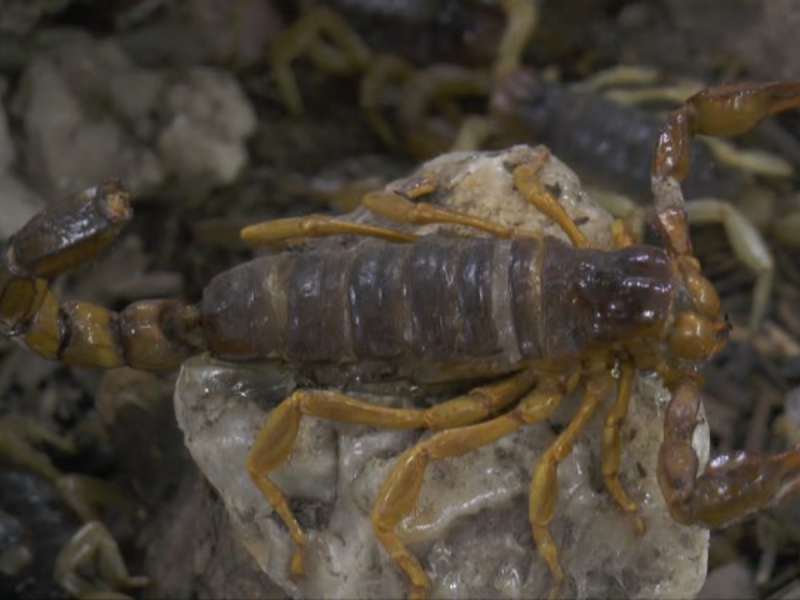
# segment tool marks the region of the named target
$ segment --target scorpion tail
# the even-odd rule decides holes
[[[204,349],[205,345],[198,309],[178,301],[164,300],[137,302],[118,313],[84,302],[60,302],[50,289],[50,280],[105,251],[117,238],[132,216],[129,194],[115,181],[91,188],[50,206],[37,215],[9,240],[0,259],[0,331],[43,357],[60,360],[72,366],[90,368],[112,368],[126,365],[147,370],[169,369],[178,365],[183,359]]]

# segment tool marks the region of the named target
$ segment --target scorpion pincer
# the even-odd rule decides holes
[[[280,361],[297,370],[332,364],[354,369],[377,363],[391,366],[397,375],[422,382],[483,379],[479,388],[427,409],[399,409],[374,405],[336,390],[298,390],[272,412],[251,449],[247,466],[250,476],[288,528],[297,547],[291,565],[293,576],[303,575],[306,538],[285,497],[269,476],[290,457],[303,415],[394,429],[426,428],[439,431],[403,453],[386,479],[371,513],[375,533],[396,564],[410,578],[413,596],[425,596],[431,587],[428,576],[394,529],[414,509],[429,462],[464,454],[549,417],[565,394],[582,382],[585,392],[578,412],[540,459],[530,487],[529,516],[536,545],[556,582],[565,578],[549,528],[557,504],[558,468],[614,384],[613,370],[619,373],[615,401],[603,424],[602,471],[610,497],[644,530],[644,524],[618,477],[622,447],[621,432],[637,370],[657,371],[672,390],[658,466],[659,482],[671,514],[679,523],[719,527],[765,508],[800,487],[800,447],[775,455],[724,454],[701,474],[691,440],[700,405],[699,368],[725,346],[728,330],[717,294],[692,254],[680,185],[688,171],[690,141],[694,134],[736,135],[768,116],[800,104],[800,82],[722,86],[698,93],[670,117],[659,135],[651,174],[657,221],[666,248],[635,245],[619,222],[613,230],[614,251],[594,249],[537,178],[537,161],[516,166],[512,179],[521,194],[565,231],[572,245],[420,201],[435,190],[435,182],[365,196],[366,209],[403,225],[455,224],[480,230],[484,237],[420,236],[411,229],[396,230],[317,215],[269,222],[246,228],[241,235],[251,243],[339,235],[374,238],[341,250],[288,252],[260,258],[213,278],[197,306],[174,300],[138,302],[117,313],[82,302],[59,303],[48,285],[55,276],[105,250],[132,216],[126,192],[117,184],[103,184],[44,210],[7,243],[0,269],[0,317],[4,333],[38,354],[79,367],[110,368],[124,365],[151,370],[174,368],[191,355],[205,352],[227,361]]]

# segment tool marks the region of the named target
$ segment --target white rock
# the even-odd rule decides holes
[[[87,89],[75,89],[79,81],[86,83],[96,95],[105,85],[105,75],[92,80],[88,73],[95,72],[94,68],[85,71],[82,78],[74,79],[71,73],[50,56],[42,56],[33,60],[24,74],[15,101],[17,111],[23,119],[27,166],[30,177],[46,195],[57,198],[110,178],[120,178],[133,192],[143,192],[161,183],[165,175],[156,154],[128,133],[125,126],[108,107],[89,101]]]
[[[247,152],[244,141],[255,132],[257,124],[256,114],[235,79],[226,72],[205,68],[195,68],[169,89],[165,101],[169,111],[174,115],[171,121],[159,135],[158,146],[165,159],[186,179],[208,179],[216,183],[229,183],[235,179],[247,163]]]
[[[10,133],[8,123],[8,117],[1,103],[0,105],[0,174],[5,173],[16,158],[16,151],[13,140]],[[0,92],[2,92],[3,84],[3,80],[0,78]]]
[[[42,199],[20,181],[9,173],[0,173],[0,240],[6,240],[26,223],[40,210],[45,207]]]
[[[31,180],[48,196],[59,197],[110,178],[120,179],[135,193],[148,193],[169,179],[196,189],[229,183],[237,177],[248,160],[246,140],[256,129],[255,113],[236,79],[226,72],[199,67],[177,75],[157,69],[143,69],[134,64],[114,41],[97,41],[84,33],[68,31],[49,32],[39,43],[37,54],[23,74],[13,105],[24,126],[26,168]]]
[[[407,580],[376,539],[368,516],[379,489],[400,453],[431,433],[379,431],[364,427],[304,418],[292,458],[272,478],[292,499],[292,508],[309,537],[305,578],[295,583],[286,576],[293,546],[287,530],[247,475],[245,464],[251,443],[272,409],[300,383],[281,365],[227,365],[201,358],[184,364],[176,390],[176,412],[192,456],[223,498],[247,548],[264,571],[292,597],[397,598],[409,593]],[[708,531],[676,525],[669,517],[656,480],[657,453],[662,437],[663,414],[670,395],[653,376],[639,377],[622,438],[624,443],[621,479],[647,522],[647,533],[637,540],[633,523],[604,491],[600,460],[600,436],[605,410],[599,411],[569,457],[559,468],[559,502],[552,528],[569,581],[561,591],[573,597],[689,598],[696,594],[705,579]],[[401,536],[432,578],[434,597],[538,597],[547,595],[552,582],[546,566],[536,552],[528,519],[527,497],[531,478],[541,455],[574,413],[580,398],[567,398],[550,422],[525,429],[460,458],[436,462],[428,468],[417,509],[400,525]],[[447,155],[423,166],[420,171],[435,172],[442,202],[498,221],[560,234],[513,190],[508,166],[536,156],[542,150],[517,147],[501,153]],[[598,246],[607,247],[610,218],[599,211],[582,191],[575,175],[553,158],[541,173],[545,184],[561,189],[560,200],[574,220],[589,217],[581,228]],[[374,386],[351,386],[348,391],[374,403],[399,407],[425,406],[444,397],[402,381]],[[708,430],[704,422],[695,436],[702,463],[708,458]],[[353,218],[366,220],[363,211]]]

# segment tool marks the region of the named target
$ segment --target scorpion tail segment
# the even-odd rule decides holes
[[[5,268],[13,274],[49,280],[102,253],[115,241],[124,227],[132,218],[129,193],[117,182],[108,182],[85,190],[47,208],[34,217],[10,239],[6,251]]]
[[[697,413],[700,403],[699,389],[693,381],[684,381],[677,385],[665,419],[665,437],[660,451],[658,472],[660,485],[670,511],[675,520],[684,524],[697,524],[713,528],[726,526],[773,505],[782,499],[800,491],[800,447],[776,455],[750,455],[740,452],[721,455],[711,462],[702,475],[698,476],[698,459],[691,445],[691,437],[697,422]]]
[[[31,350],[46,358],[59,360],[71,366],[82,368],[107,369],[125,366],[151,371],[173,369],[187,358],[206,349],[206,343],[198,308],[173,300],[144,301],[132,304],[118,314],[102,307],[83,302],[62,303],[47,289],[40,308],[18,331],[8,334]]]
[[[46,358],[58,359],[72,366],[91,368],[112,368],[126,365],[149,370],[174,368],[186,357],[204,350],[205,344],[199,310],[176,301],[150,301],[133,304],[119,314],[85,302],[72,302],[61,304],[49,288],[49,280],[77,265],[100,254],[112,244],[132,217],[129,194],[117,182],[110,182],[89,189],[51,206],[37,215],[10,239],[0,260],[0,332]]]

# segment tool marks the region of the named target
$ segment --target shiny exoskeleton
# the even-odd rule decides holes
[[[376,363],[392,366],[396,376],[422,381],[485,381],[470,392],[424,410],[378,406],[336,390],[298,390],[273,411],[254,442],[246,465],[250,476],[288,528],[297,548],[290,567],[294,576],[303,576],[306,538],[285,496],[269,476],[290,458],[302,417],[311,416],[392,429],[427,429],[439,431],[410,448],[397,460],[377,497],[371,516],[376,536],[412,583],[412,595],[423,596],[431,589],[428,575],[395,531],[398,525],[415,507],[427,466],[433,461],[462,455],[550,417],[566,393],[584,382],[584,399],[572,420],[542,456],[531,483],[529,509],[533,538],[555,581],[565,579],[550,527],[557,501],[558,468],[615,385],[612,371],[619,372],[616,399],[603,424],[602,472],[609,495],[644,531],[644,524],[620,480],[621,434],[637,370],[656,370],[672,390],[659,457],[658,480],[672,516],[681,523],[721,526],[768,507],[800,488],[800,447],[778,455],[724,454],[701,474],[692,441],[700,404],[698,369],[724,347],[728,331],[718,296],[693,257],[681,185],[688,173],[690,144],[694,134],[733,135],[744,132],[771,114],[800,105],[800,82],[713,87],[694,96],[670,116],[658,136],[651,173],[657,225],[666,247],[636,246],[620,222],[611,230],[616,250],[595,249],[537,177],[547,151],[530,155],[529,162],[507,166],[518,194],[562,228],[572,245],[423,201],[436,190],[436,181],[423,179],[365,196],[364,208],[388,220],[410,226],[449,223],[482,231],[488,238],[461,238],[436,234],[423,237],[408,227],[398,230],[316,215],[255,225],[242,230],[245,241],[268,243],[308,237],[355,236],[358,242],[347,249],[303,250],[259,259],[216,277],[197,306],[172,300],[138,302],[118,313],[85,303],[60,303],[49,288],[50,279],[107,248],[131,216],[127,194],[116,183],[99,186],[45,210],[8,242],[0,266],[0,320],[4,334],[43,356],[78,366],[104,368],[128,365],[145,369],[172,368],[199,351],[232,361],[276,360],[298,370],[331,364],[363,370]]]
[[[664,328],[680,290],[665,251],[642,245],[613,252],[574,248],[555,238],[504,240],[431,236],[412,245],[373,241],[338,251],[285,254],[258,259],[214,278],[206,289],[200,313],[212,355],[227,360],[277,359],[297,363],[345,363],[375,361],[397,362],[410,375],[453,361],[468,363],[482,373],[502,373],[523,367],[527,361],[573,361],[615,340],[641,335],[642,330]]]

